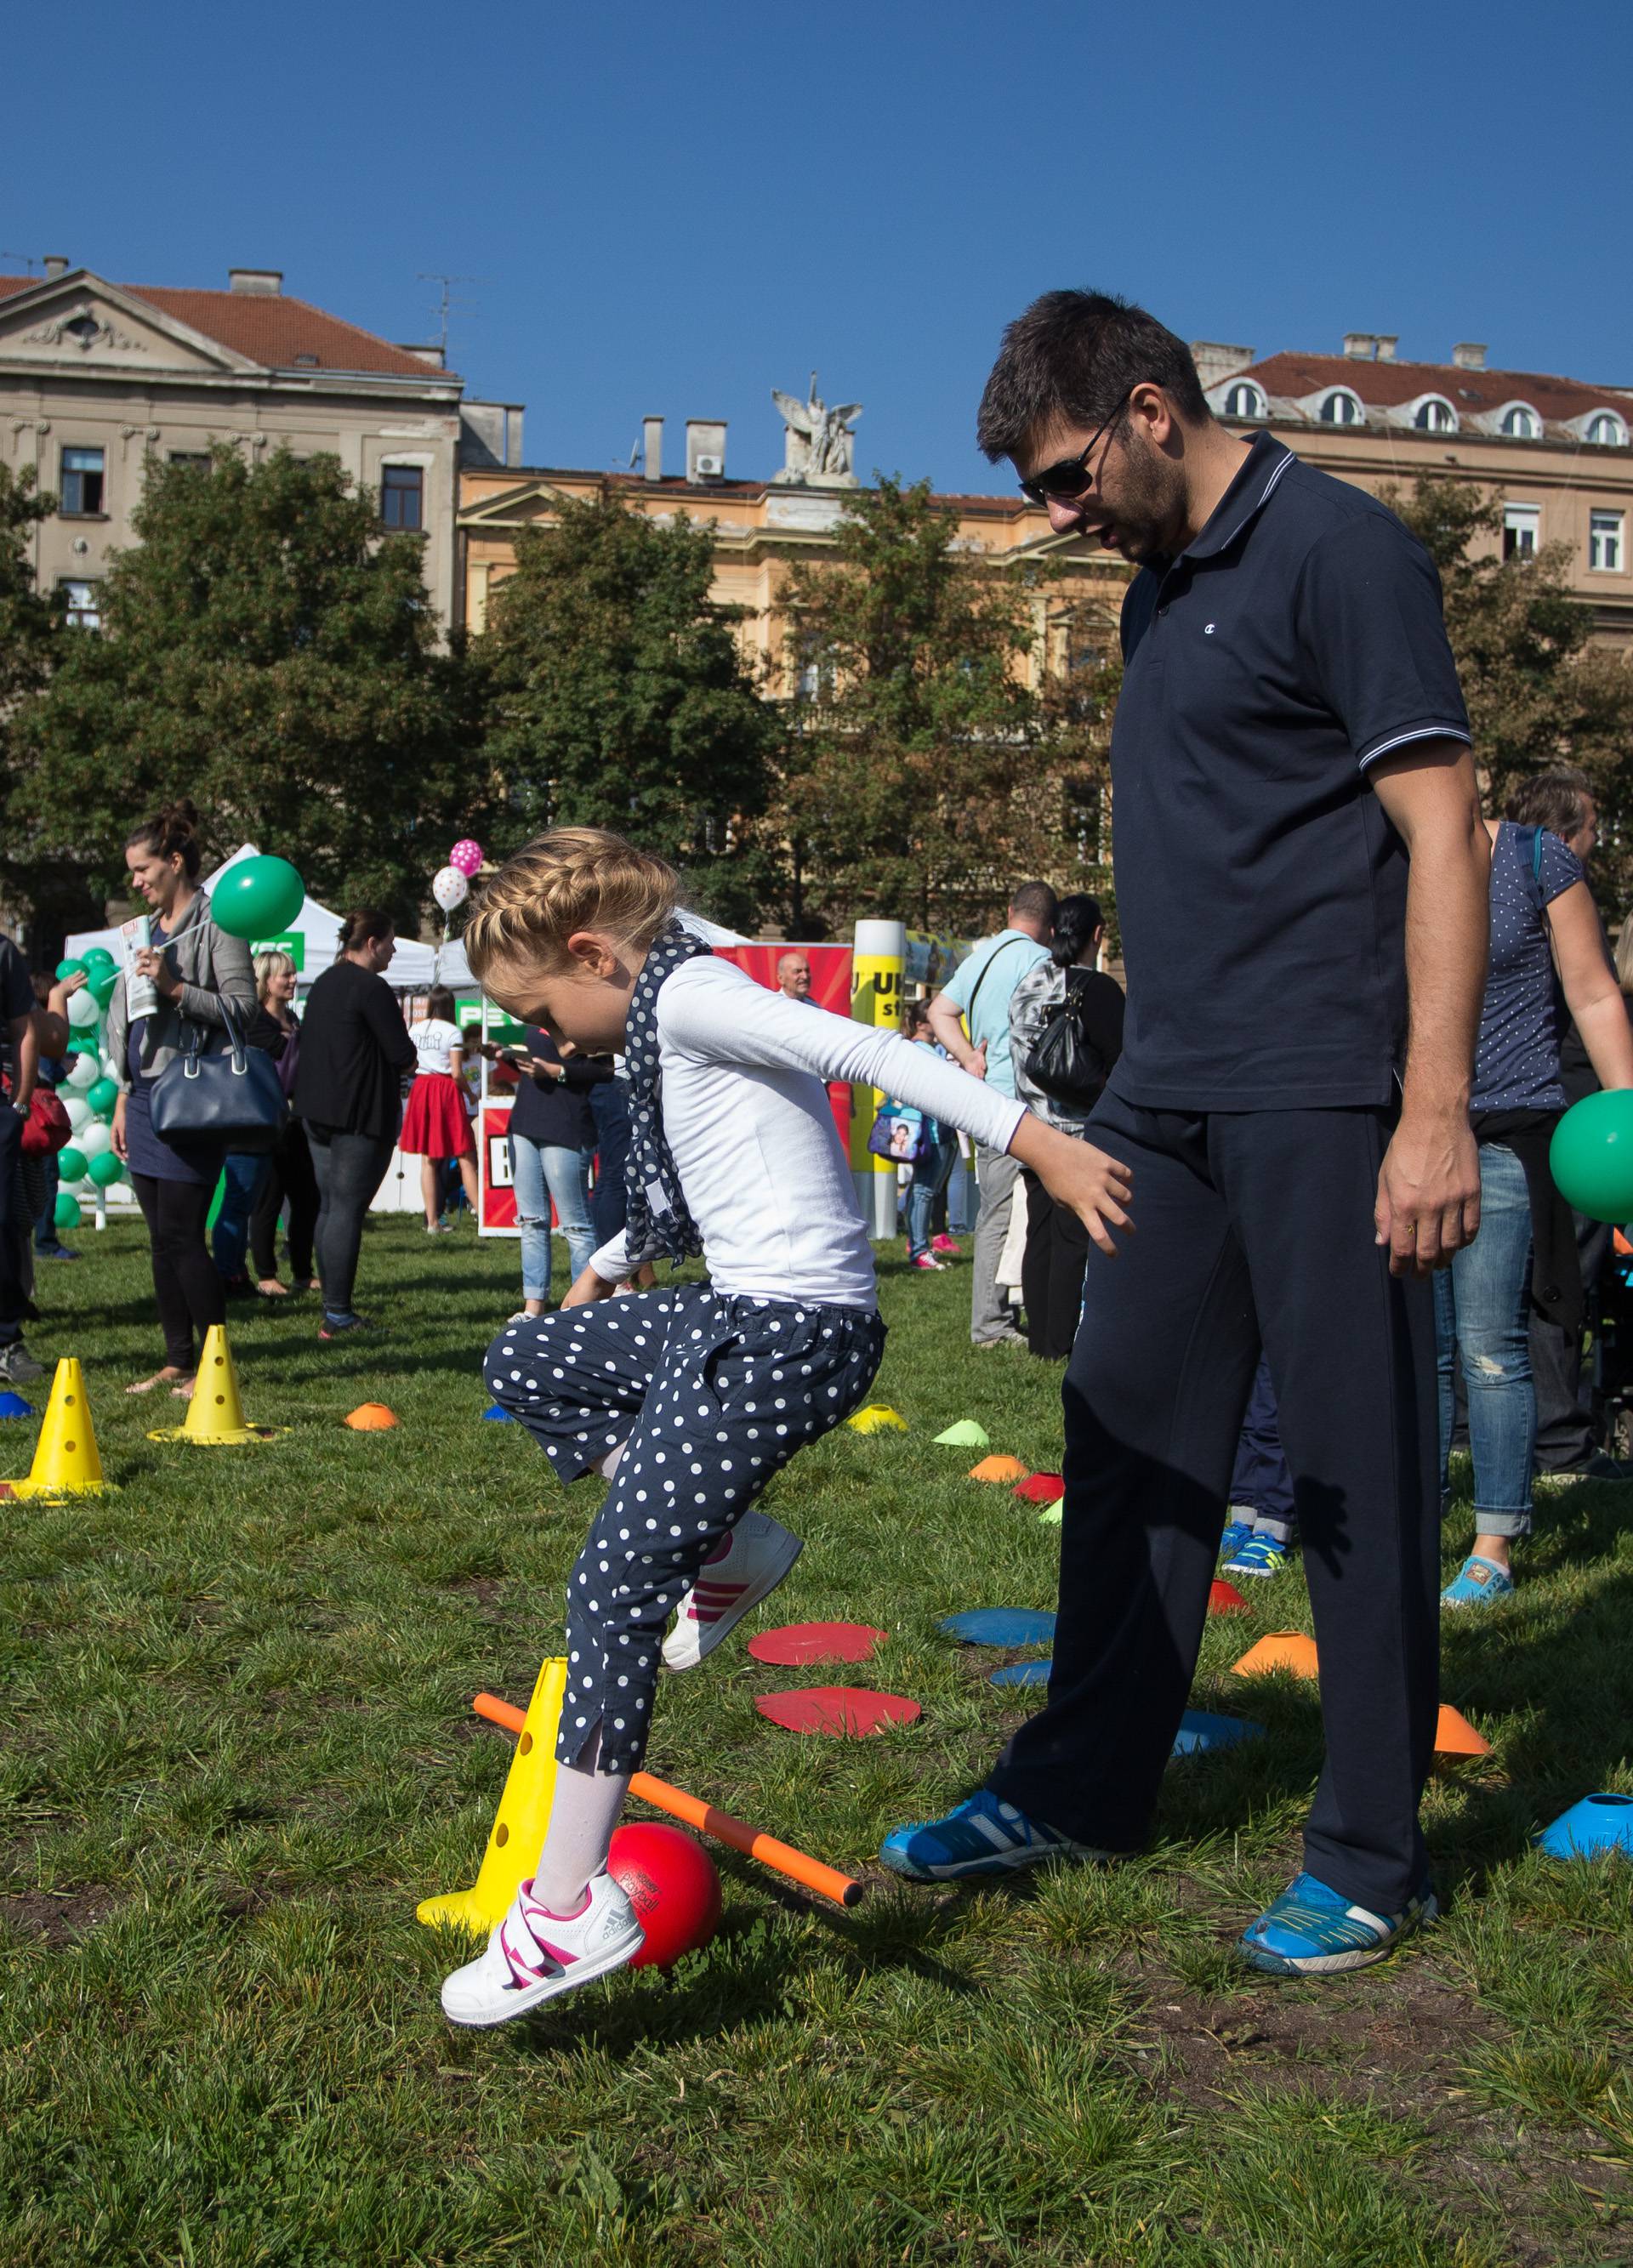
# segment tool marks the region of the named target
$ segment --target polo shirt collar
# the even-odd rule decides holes
[[[1294,459],[1290,450],[1267,432],[1260,431],[1253,438],[1239,471],[1200,534],[1180,556],[1193,560],[1215,556],[1233,543],[1261,511]]]

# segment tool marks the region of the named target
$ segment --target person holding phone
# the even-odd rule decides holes
[[[519,1047],[497,1050],[500,1062],[508,1060],[521,1074],[509,1133],[511,1169],[521,1236],[525,1317],[545,1313],[551,1283],[551,1205],[568,1243],[572,1281],[582,1274],[597,1243],[590,1207],[590,1171],[595,1152],[595,1130],[587,1099],[591,1091],[614,1077],[610,1059],[563,1051],[548,1030],[529,1025]]]

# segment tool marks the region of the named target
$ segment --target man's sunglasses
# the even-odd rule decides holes
[[[1072,502],[1086,495],[1094,483],[1092,478],[1086,476],[1088,462],[1102,438],[1119,423],[1135,389],[1132,386],[1082,452],[1049,466],[1031,478],[1020,481],[1019,485],[1023,495],[1035,504],[1043,505],[1051,498]]]

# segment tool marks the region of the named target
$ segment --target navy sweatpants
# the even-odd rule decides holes
[[[876,1311],[717,1295],[708,1284],[684,1284],[510,1322],[491,1344],[484,1371],[490,1390],[540,1441],[559,1478],[570,1484],[619,1442],[626,1446],[567,1586],[568,1676],[556,1753],[560,1763],[574,1764],[599,1723],[598,1771],[626,1774],[639,1768],[644,1753],[665,1624],[709,1556],[795,1450],[839,1425],[865,1397],[882,1358],[885,1329]]]
[[[1306,1870],[1370,1911],[1400,1911],[1427,1872],[1416,1809],[1432,1752],[1437,1705],[1438,1550],[1433,1317],[1429,1284],[1393,1279],[1372,1237],[1377,1174],[1391,1130],[1387,1114],[1363,1109],[1193,1116],[1138,1109],[1108,1093],[1090,1119],[1090,1138],[1132,1167],[1136,1230],[1111,1263],[1091,1254],[1084,1315],[1064,1382],[1066,1447],[1060,1607],[1046,1707],[1020,1727],[990,1779],[998,1794],[1079,1841],[1126,1852],[1145,1837],[1197,1660],[1237,1440],[1262,1340],[1280,1412],[1314,1616],[1327,1756],[1304,1835]]]

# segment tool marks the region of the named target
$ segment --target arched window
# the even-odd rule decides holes
[[[1591,446],[1623,446],[1627,445],[1628,436],[1626,425],[1619,416],[1608,411],[1599,411],[1591,417],[1586,429],[1586,440]]]
[[[1456,414],[1448,403],[1439,397],[1429,397],[1418,407],[1414,422],[1418,430],[1438,434],[1455,432],[1458,427]]]
[[[1506,437],[1533,440],[1541,438],[1541,422],[1535,411],[1527,404],[1517,403],[1510,406],[1502,415],[1501,430]]]
[[[1347,389],[1335,388],[1326,395],[1321,403],[1319,415],[1322,422],[1341,426],[1353,426],[1364,423],[1364,412],[1357,397]]]
[[[1239,381],[1230,386],[1224,398],[1224,412],[1227,416],[1243,419],[1255,419],[1262,417],[1266,413],[1265,398],[1259,388],[1250,382]]]

